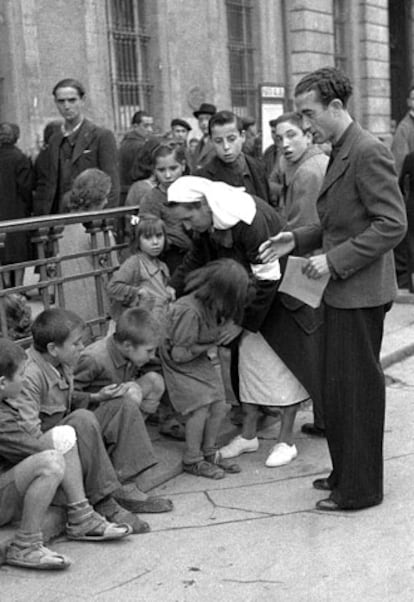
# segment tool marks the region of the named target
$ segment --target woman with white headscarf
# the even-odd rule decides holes
[[[195,233],[193,246],[176,272],[171,283],[178,295],[182,294],[184,277],[191,271],[212,260],[222,257],[230,257],[240,262],[253,276],[256,294],[245,311],[243,324],[230,326],[222,337],[221,344],[228,344],[242,333],[240,340],[239,374],[240,384],[240,399],[243,405],[243,432],[220,450],[223,458],[235,457],[246,452],[253,452],[258,449],[257,426],[258,406],[276,406],[282,408],[282,422],[278,441],[267,458],[266,465],[271,467],[286,464],[296,457],[298,451],[293,443],[293,424],[299,404],[306,399],[320,395],[319,342],[320,322],[307,314],[313,311],[292,299],[284,299],[277,291],[280,272],[278,263],[262,265],[258,261],[257,256],[259,245],[271,235],[281,231],[282,224],[275,210],[262,200],[246,194],[244,189],[194,176],[184,176],[172,184],[168,190],[168,200],[170,208],[186,227]],[[284,305],[293,302],[295,316]]]

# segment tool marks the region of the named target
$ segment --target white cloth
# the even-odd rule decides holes
[[[240,400],[244,403],[249,403],[264,406],[274,406],[278,407],[289,406],[303,401],[309,398],[309,394],[290,370],[269,345],[260,333],[254,333],[246,331],[242,337],[239,350],[239,362]]]
[[[277,259],[265,264],[250,264],[252,272],[257,279],[260,280],[278,281],[281,277],[280,265],[278,259]]]
[[[75,446],[77,439],[75,430],[72,426],[68,425],[60,425],[52,428],[51,430],[52,438],[54,449],[64,454],[68,452]]]
[[[250,225],[256,214],[256,205],[253,198],[245,192],[244,187],[234,187],[222,182],[211,181],[205,178],[194,176],[182,176],[172,183],[168,189],[168,202],[185,203],[201,202],[205,198],[212,212],[214,229],[222,230],[226,230],[234,226],[240,221]]]

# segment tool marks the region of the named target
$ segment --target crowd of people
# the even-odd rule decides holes
[[[327,495],[315,505],[320,512],[357,510],[379,504],[383,498],[383,441],[385,406],[385,384],[379,360],[384,319],[396,293],[393,250],[406,236],[406,213],[392,155],[385,145],[358,125],[347,110],[353,86],[345,74],[329,66],[302,77],[295,90],[296,112],[285,113],[269,122],[274,143],[261,157],[254,122],[204,102],[195,113],[203,137],[190,147],[190,125],[180,117],[172,120],[169,134],[153,136],[153,118],[143,110],[136,113],[118,151],[113,133],[83,118],[84,88],[77,80],[65,79],[54,86],[53,95],[63,121],[49,125],[44,148],[33,166],[15,146],[16,134],[10,124],[0,124],[0,161],[14,161],[16,208],[24,215],[98,210],[119,205],[139,206],[139,212],[115,235],[129,241],[128,254],[113,261],[117,268],[105,284],[108,334],[84,346],[84,327],[95,310],[86,288],[73,290],[71,280],[65,282],[66,309],[55,307],[40,312],[31,325],[32,345],[27,353],[13,341],[0,338],[0,526],[20,517],[20,524],[5,556],[8,564],[39,569],[64,569],[72,561],[43,545],[41,524],[51,502],[67,510],[66,534],[69,539],[100,542],[145,533],[151,528],[138,514],[174,511],[172,500],[141,492],[136,478],[158,463],[146,425],[158,422],[161,434],[183,441],[183,471],[202,478],[221,479],[242,470],[235,458],[259,450],[258,422],[261,415],[280,414],[280,433],[264,464],[271,469],[285,465],[297,458],[294,425],[300,403],[312,399],[315,421],[301,426],[307,435],[326,437],[332,462],[331,475],[314,480],[313,486]],[[314,308],[278,289],[290,253],[305,258],[304,273],[311,281],[329,275],[321,306]],[[223,380],[224,357],[230,357],[229,375],[234,395],[232,419],[241,426],[240,433],[219,449],[217,441],[228,408]],[[65,232],[61,248],[87,248],[90,239],[79,224]],[[70,273],[87,271],[88,267],[76,261]],[[2,180],[1,196],[10,184]]]

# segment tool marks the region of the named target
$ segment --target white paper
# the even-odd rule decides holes
[[[279,288],[279,291],[290,295],[300,300],[314,308],[320,307],[323,294],[330,278],[329,274],[324,275],[317,279],[312,279],[303,273],[304,266],[308,263],[308,259],[301,257],[289,256],[283,278]]]

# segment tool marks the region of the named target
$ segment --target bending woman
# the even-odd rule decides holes
[[[254,297],[245,311],[242,327],[234,325],[228,327],[221,340],[221,344],[227,344],[241,334],[239,366],[240,386],[240,397],[243,407],[243,422],[242,433],[221,450],[223,458],[236,457],[242,453],[256,451],[259,446],[256,430],[259,405],[283,407],[281,428],[278,441],[266,461],[266,466],[278,466],[288,463],[296,457],[297,451],[292,439],[294,421],[298,405],[310,396],[318,395],[320,391],[318,357],[319,327],[304,329],[283,304],[276,288],[280,277],[278,263],[270,267],[258,264],[257,255],[259,246],[271,232],[275,233],[281,231],[281,222],[273,208],[259,198],[252,197],[239,188],[193,176],[183,176],[168,188],[168,199],[170,208],[186,227],[199,235],[194,237],[193,246],[176,272],[171,283],[180,296],[183,291],[183,282],[186,274],[212,260],[224,257],[230,257],[238,261],[252,274],[255,286]],[[302,313],[308,308],[300,308],[295,303],[295,312],[303,318]]]

